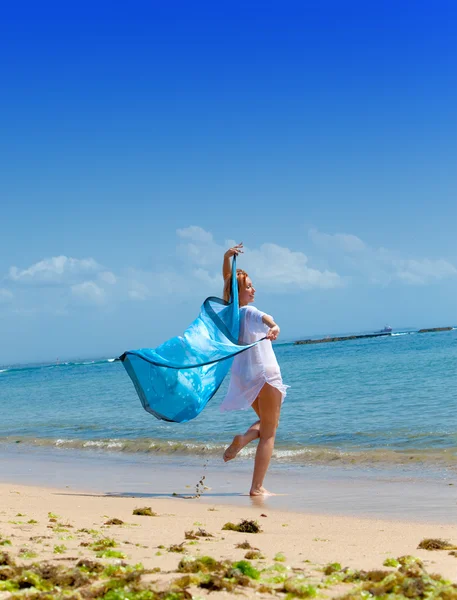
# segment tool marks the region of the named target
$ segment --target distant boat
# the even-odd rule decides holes
[[[384,325],[386,326],[378,333],[391,333],[392,331],[392,327],[388,325]]]

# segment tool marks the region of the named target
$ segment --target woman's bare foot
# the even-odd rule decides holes
[[[227,447],[224,453],[223,457],[224,463],[235,458],[241,449],[245,446],[244,439],[243,435],[239,434],[234,436],[232,443]]]
[[[250,496],[274,496],[275,494],[269,491],[262,487],[254,489],[252,489],[250,491]]]

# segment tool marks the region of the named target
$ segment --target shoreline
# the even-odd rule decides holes
[[[457,447],[449,445],[430,448],[412,447],[414,448],[356,446],[346,445],[285,443],[284,440],[278,440],[273,451],[273,463],[288,468],[311,466],[337,466],[343,469],[347,467],[366,469],[370,468],[396,471],[403,468],[416,468],[430,473],[447,471],[457,473]],[[130,437],[81,438],[71,436],[65,437],[39,437],[17,436],[0,437],[0,449],[20,446],[28,448],[33,452],[49,449],[82,452],[93,451],[135,456],[152,456],[165,457],[182,456],[184,460],[191,460],[195,456],[212,460],[218,460],[227,446],[227,441],[213,440],[206,442],[188,438],[140,437],[136,438]],[[254,459],[257,445],[253,444],[242,450],[237,457],[242,461]]]
[[[0,513],[0,533],[3,559],[29,573],[34,569],[56,574],[76,571],[87,579],[87,566],[81,571],[76,565],[89,565],[91,571],[105,568],[102,581],[90,585],[107,587],[105,572],[112,578],[138,570],[138,578],[127,577],[124,582],[127,591],[140,584],[154,590],[178,590],[176,580],[181,587],[177,599],[193,597],[232,598],[234,592],[241,592],[248,598],[280,598],[296,586],[308,586],[324,597],[335,598],[360,587],[367,572],[404,577],[397,566],[383,566],[386,560],[409,556],[420,558],[427,573],[436,573],[452,582],[457,582],[457,558],[447,551],[430,551],[417,548],[423,538],[443,538],[457,544],[457,525],[429,523],[319,514],[307,514],[253,506],[227,506],[195,500],[119,497],[64,489],[0,483],[2,506]],[[204,555],[231,567],[231,576],[197,572],[185,579],[179,564],[195,564]],[[257,534],[222,530],[226,522],[238,523],[243,519],[256,521],[263,530]],[[243,569],[256,575],[252,579],[233,574],[233,565],[238,565],[243,561]],[[133,509],[149,506],[156,516],[133,516]],[[258,550],[246,561],[246,549],[237,547],[245,542]],[[212,536],[189,538],[184,532],[204,532]],[[335,571],[331,576],[325,575],[330,563]],[[414,572],[423,576],[422,567],[414,566]],[[119,580],[111,579],[109,585],[120,586]],[[453,594],[457,589],[442,582]],[[1,598],[20,597],[1,594]],[[117,524],[108,524],[113,519],[119,519]],[[8,568],[12,580],[13,566]],[[54,563],[54,572],[47,566]]]
[[[110,454],[87,450],[82,452],[64,449],[41,449],[30,454],[28,449],[19,445],[7,448],[0,447],[0,481],[9,485],[33,485],[64,490],[78,490],[113,497],[133,497],[147,499],[173,499],[174,494],[185,496],[194,495],[199,487],[202,503],[216,503],[222,506],[234,506],[241,509],[251,507],[251,500],[246,493],[249,489],[253,460],[240,460],[226,463],[203,457]],[[266,487],[279,495],[262,500],[264,508],[307,514],[322,514],[339,516],[375,518],[443,524],[456,522],[455,507],[457,480],[455,473],[439,472],[428,474],[418,469],[404,469],[389,470],[355,467],[290,466],[284,467],[273,463],[267,476]],[[204,475],[204,487],[198,485]]]

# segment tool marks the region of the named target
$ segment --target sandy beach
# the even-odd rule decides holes
[[[142,564],[146,572],[134,580],[150,590],[180,590],[181,597],[205,596],[210,590],[200,587],[198,582],[213,577],[209,585],[213,597],[229,597],[237,590],[248,596],[276,597],[291,591],[303,597],[317,593],[331,598],[342,596],[363,584],[359,582],[341,583],[345,569],[398,571],[395,567],[383,567],[385,560],[410,555],[422,560],[426,572],[439,574],[453,583],[457,583],[457,557],[448,550],[431,551],[417,548],[423,538],[441,538],[457,544],[457,525],[449,524],[405,522],[342,516],[296,513],[270,509],[263,506],[236,506],[204,502],[198,498],[136,498],[121,496],[109,496],[65,488],[61,489],[1,483],[0,531],[4,566],[16,560],[17,566],[50,563],[73,568],[78,563],[85,573],[92,563],[84,563],[84,558],[104,564]],[[183,565],[203,556],[232,563],[243,561],[249,549],[236,547],[246,541],[254,548],[253,558],[247,561],[255,570],[253,579],[239,573],[247,568],[241,564],[237,572],[238,583],[224,584],[214,575],[193,574],[178,582],[181,588],[174,586],[173,582],[185,576]],[[227,521],[237,524],[243,519],[255,521],[261,526],[261,533],[244,533],[222,530]],[[85,581],[81,588],[72,587],[73,597],[98,597],[92,590],[101,585]],[[133,514],[134,509],[149,507],[157,516],[138,516]],[[331,563],[339,563],[334,576],[326,575],[323,570]],[[0,592],[0,598],[10,597],[14,590]],[[0,590],[7,590],[5,581],[0,581]],[[118,524],[108,524],[113,518],[123,522]],[[232,584],[233,590],[217,589]],[[138,597],[117,595],[112,598]],[[116,566],[109,572],[115,575]],[[456,594],[457,588],[449,588]]]

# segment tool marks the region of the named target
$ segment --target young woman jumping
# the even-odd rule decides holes
[[[221,411],[253,408],[259,419],[243,434],[235,435],[232,442],[225,451],[223,458],[225,462],[234,459],[240,450],[252,441],[259,438],[250,493],[251,496],[272,495],[262,486],[272,456],[282,403],[286,395],[287,386],[283,384],[280,369],[270,341],[277,339],[280,330],[273,318],[252,306],[255,298],[255,289],[247,273],[237,268],[237,277],[240,312],[240,342],[248,344],[262,339],[257,345],[235,356],[232,367],[228,392],[220,407]],[[243,252],[242,242],[225,251],[223,265],[224,289],[224,300],[230,301],[231,258]]]

